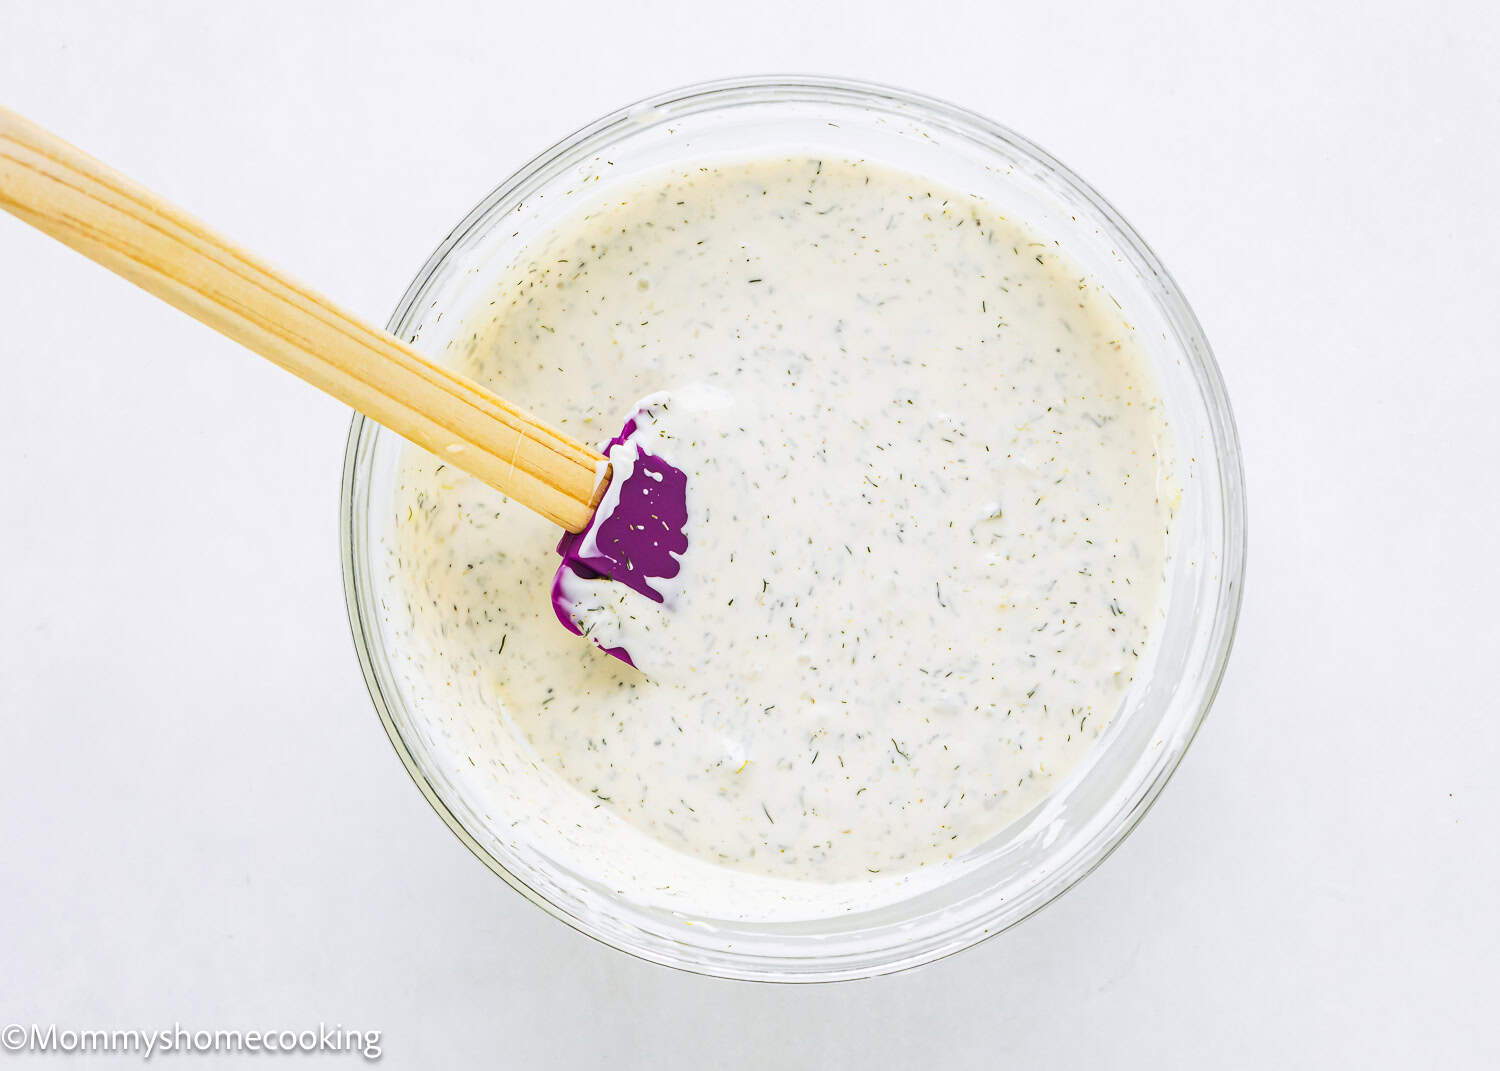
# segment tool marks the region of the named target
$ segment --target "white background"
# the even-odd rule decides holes
[[[595,116],[652,91],[722,75],[794,70],[871,78],[952,99],[1032,136],[1100,188],[1152,243],[1187,292],[1217,349],[1245,440],[1252,530],[1247,600],[1223,693],[1196,744],[1150,817],[1093,877],[1021,927],[947,962],[879,981],[797,989],[704,980],[636,961],[580,936],[518,898],[451,837],[407,778],[368,704],[343,617],[335,521],[345,410],[5,215],[0,226],[0,1021],[83,1027],[303,1027],[321,1021],[384,1031],[388,1066],[639,1067],[1494,1066],[1497,1034],[1500,589],[1496,561],[1500,404],[1499,25],[1492,4],[1200,5],[949,5],[937,2],[563,3],[146,5],[0,0],[0,99],[117,166],[380,323],[447,228],[522,161]]]

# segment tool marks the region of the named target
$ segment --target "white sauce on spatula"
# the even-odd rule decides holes
[[[1096,741],[1119,706],[1160,615],[1174,489],[1161,404],[1126,315],[1051,242],[1004,218],[1001,210],[906,174],[849,160],[800,158],[685,169],[586,205],[503,274],[447,352],[449,362],[581,438],[602,443],[644,395],[668,392],[652,431],[656,451],[689,474],[689,547],[671,607],[636,613],[627,600],[616,622],[642,674],[559,627],[548,602],[557,530],[437,459],[408,449],[390,535],[392,629],[434,737],[452,750],[455,778],[482,779],[496,802],[487,820],[617,887],[710,900],[717,880],[699,862],[725,868],[724,896],[789,889],[748,876],[858,886],[947,861],[980,844],[1040,802]]]

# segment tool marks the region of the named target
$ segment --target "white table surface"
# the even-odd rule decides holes
[[[714,982],[639,962],[580,936],[512,894],[450,835],[407,778],[369,706],[343,618],[334,508],[347,413],[339,406],[4,215],[0,215],[0,727],[0,1022],[85,1027],[299,1028],[321,1022],[383,1030],[386,1065],[405,1067],[1159,1067],[1494,1066],[1500,923],[1497,505],[1500,421],[1499,22],[1490,4],[1196,5],[972,5],[771,0],[725,8],[705,3],[430,4],[79,4],[0,0],[0,97],[379,322],[447,228],[519,163],[583,122],[650,91],[726,74],[803,70],[887,81],[961,102],[1040,141],[1109,196],[1173,269],[1214,341],[1245,440],[1252,528],[1247,600],[1225,686],[1202,734],[1152,814],[1100,870],[1033,920],[956,958],[892,979],[807,988]]]

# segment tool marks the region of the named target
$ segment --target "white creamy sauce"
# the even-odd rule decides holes
[[[406,449],[389,533],[388,626],[433,741],[451,757],[452,777],[484,785],[488,822],[508,830],[516,851],[546,853],[616,889],[720,913],[773,900],[849,908],[868,900],[860,889],[955,861],[1037,805],[1082,758],[1112,720],[1159,618],[1175,491],[1162,405],[1126,314],[1053,244],[984,203],[904,173],[849,160],[796,158],[681,169],[587,203],[495,277],[492,295],[451,338],[444,360],[582,439],[603,443],[641,398],[660,392],[649,447],[689,474],[689,545],[674,597],[661,607],[615,584],[597,592],[601,628],[625,639],[639,673],[558,626],[549,601],[557,530],[434,456]],[[811,883],[839,889],[821,902]]]

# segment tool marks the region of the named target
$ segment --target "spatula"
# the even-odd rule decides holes
[[[0,207],[566,529],[557,550],[564,556],[552,597],[560,621],[582,635],[586,613],[567,594],[569,577],[615,579],[655,602],[663,601],[662,582],[676,576],[686,544],[686,477],[663,459],[629,447],[636,416],[609,446],[623,462],[624,476],[613,474],[609,457],[547,425],[474,382],[429,362],[407,343],[347,313],[215,233],[185,212],[24,118],[0,106]],[[630,664],[623,645],[607,651]]]

